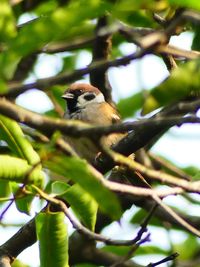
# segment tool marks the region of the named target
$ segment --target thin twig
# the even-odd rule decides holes
[[[91,65],[93,62],[97,62],[100,60],[108,60],[109,58],[110,53],[112,44],[112,39],[111,41],[112,34],[110,33],[104,35],[100,34],[102,30],[105,30],[105,28],[108,28],[108,21],[109,19],[107,15],[106,15],[99,18],[96,26],[95,33],[96,38],[95,39],[93,43],[92,55],[93,55],[92,61]],[[95,72],[90,73],[90,80],[93,85],[100,89],[104,96],[107,102],[112,103],[112,99],[111,88],[110,83],[109,85],[108,75],[105,69],[101,68],[102,69],[99,69]]]
[[[121,165],[128,167],[129,169],[134,171],[136,170],[146,175],[150,178],[161,181],[161,182],[171,184],[179,187],[180,191],[179,191],[180,193],[182,188],[183,189],[190,192],[200,192],[200,183],[198,182],[188,182],[188,181],[172,175],[163,172],[150,169],[143,165],[133,160],[113,151],[109,149],[105,148],[106,152],[110,156],[111,156],[115,163]]]
[[[154,267],[167,262],[170,261],[174,260],[180,255],[176,252],[174,253],[169,256],[168,256],[161,260],[157,262],[148,264],[146,267]]]
[[[127,255],[124,256],[121,261],[114,264],[110,267],[114,267],[121,266],[122,263],[124,263],[131,258],[133,254],[140,245],[149,241],[150,241],[150,234],[147,234],[142,240],[142,237],[143,233],[147,232],[147,226],[155,211],[158,205],[159,204],[155,204],[147,215],[146,217],[140,225],[141,227],[137,234],[136,238],[138,238],[138,243],[130,248],[130,249],[127,254]]]
[[[86,236],[90,239],[102,242],[106,243],[104,244],[119,246],[129,246],[135,244],[139,241],[139,236],[137,233],[136,237],[130,240],[114,240],[110,238],[104,236],[100,234],[95,233],[91,231],[80,223],[71,213],[63,201],[62,201],[50,196],[34,185],[32,187],[34,188],[41,198],[42,198],[56,205],[60,208],[60,210],[64,212],[64,213],[71,223],[76,230],[82,234]],[[140,231],[140,239],[144,232]]]
[[[40,79],[35,82],[23,85],[19,83],[9,88],[7,93],[0,95],[2,96],[11,97],[15,97],[24,92],[31,89],[35,88],[43,90],[52,86],[56,84],[65,84],[73,81],[81,77],[86,74],[98,71],[100,69],[105,71],[109,68],[127,64],[133,60],[138,59],[149,53],[154,52],[156,48],[162,44],[165,44],[167,40],[173,33],[176,26],[182,21],[178,20],[172,22],[163,32],[155,32],[151,33],[146,36],[141,38],[140,45],[141,49],[127,56],[120,58],[112,60],[105,60],[97,62],[89,66],[75,71],[71,73],[65,73],[60,75],[42,79]]]
[[[174,173],[176,175],[186,180],[191,181],[192,179],[192,177],[182,170],[168,161],[150,152],[148,153],[151,159],[152,158],[155,163],[158,164]]]
[[[168,206],[162,202],[162,201],[157,195],[153,195],[153,199],[166,211],[167,211],[169,215],[170,215],[181,225],[190,232],[199,237],[200,237],[200,231],[192,226],[192,225],[187,222],[182,218],[173,210]]]

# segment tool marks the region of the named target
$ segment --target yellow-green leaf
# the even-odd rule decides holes
[[[40,267],[68,267],[68,239],[67,226],[64,221],[65,217],[64,213],[60,212],[52,213],[51,211],[46,213],[41,213],[37,215],[36,220],[36,228],[37,236],[39,240],[40,258]]]
[[[103,185],[101,181],[96,175],[98,175],[102,178],[101,174],[97,172],[84,160],[78,158],[68,157],[63,156],[61,157],[55,156],[51,158],[51,161],[44,162],[45,165],[52,170],[59,171],[59,174],[65,175],[66,179],[70,179],[77,183],[96,200],[101,210],[107,214],[114,219],[118,220],[121,217],[122,213],[120,204],[115,194],[109,190]]]
[[[34,184],[40,187],[42,186],[44,178],[44,175],[42,171],[37,168],[34,168],[28,164],[26,160],[6,155],[0,155],[0,180],[13,181],[17,182],[18,183],[24,183],[22,182],[30,183]]]
[[[0,11],[0,33],[1,31],[0,40],[1,42],[11,38],[15,37],[17,33],[16,28],[14,16],[13,16],[11,7],[9,3],[9,1],[5,0],[1,0]]]
[[[95,227],[98,205],[94,198],[83,189],[78,185],[80,184],[76,184],[72,186],[61,196],[61,197],[65,199],[70,205],[76,214],[86,227],[94,231]]]
[[[39,156],[33,148],[29,141],[26,139],[18,123],[2,115],[0,115],[0,138],[5,141],[6,141],[9,147],[13,152],[17,156],[27,160],[27,162],[31,165],[37,164],[37,163],[41,161]]]

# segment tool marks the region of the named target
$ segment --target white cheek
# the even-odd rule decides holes
[[[95,99],[92,100],[93,101],[94,100],[94,102],[99,103],[105,102],[105,99],[103,94],[101,93],[102,94],[98,94]]]
[[[98,94],[94,99],[90,100],[86,100],[84,97],[84,95],[80,95],[78,98],[77,103],[77,107],[84,107],[89,104],[94,103],[100,103],[105,102],[105,98],[104,98],[103,94]]]

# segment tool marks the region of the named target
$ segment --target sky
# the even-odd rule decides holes
[[[137,60],[126,66],[109,69],[109,80],[115,92],[113,96],[116,102],[142,89],[150,89],[157,85],[168,76],[168,72],[162,61],[158,58],[149,54],[141,60]],[[157,142],[152,151],[159,155],[162,155],[168,158],[173,162],[181,166],[195,165],[199,168],[199,158],[200,144],[199,140],[200,132],[200,127],[197,125],[185,125],[181,127],[174,127]],[[62,61],[59,55],[46,55],[42,54],[40,57],[40,64],[36,66],[32,75],[26,82],[30,82],[38,78],[45,78],[56,74],[62,67]],[[52,108],[52,104],[42,91],[31,90],[18,97],[17,103],[22,106],[29,109],[40,112],[44,112]],[[104,230],[104,234],[113,237],[118,236],[118,238],[130,238],[130,233],[135,234],[135,227],[126,222],[132,215],[132,210],[125,213],[121,225],[114,223]],[[30,263],[30,258],[34,254],[32,265],[34,267],[39,266],[38,245],[36,244],[22,253],[19,257],[23,262]],[[192,39],[190,33],[185,33],[180,36],[172,38],[171,43],[185,49],[190,49]],[[169,240],[166,231],[159,231],[159,241],[157,237],[158,233],[151,227],[152,237],[152,243],[161,245],[163,248],[167,248]],[[82,52],[79,56],[76,68],[84,67],[90,63],[91,59],[91,55],[87,52]],[[22,221],[21,213],[19,218],[14,205],[5,216],[5,221],[13,224],[13,214],[16,214],[14,221],[17,223]],[[16,232],[16,228],[11,226],[8,231],[1,230],[1,242],[5,241]],[[133,44],[123,44],[120,48],[124,55],[134,52],[136,48]],[[180,232],[174,231],[172,237],[180,241],[185,238]],[[181,202],[188,211],[196,213],[196,209],[191,209],[187,202]],[[138,262],[144,264],[147,259],[137,257]],[[37,211],[37,201],[34,206],[33,213]],[[171,204],[174,202],[173,197],[167,201]],[[27,216],[23,215],[25,221],[30,220]],[[83,80],[88,82],[88,76]],[[180,196],[176,201],[182,201]],[[135,212],[137,208],[133,207]],[[162,239],[162,244],[159,243]]]

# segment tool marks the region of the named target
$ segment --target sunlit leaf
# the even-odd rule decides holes
[[[70,186],[67,183],[57,181],[52,184],[52,193],[59,197],[60,198],[66,201],[74,211],[83,224],[88,228],[94,231],[95,224],[96,222],[96,218],[98,207],[98,206],[93,197],[84,190],[77,184]]]
[[[84,190],[78,184],[74,184],[76,185],[71,186],[61,197],[67,201],[70,205],[74,211],[86,227],[94,231],[98,207],[97,203],[91,195],[89,194]]]
[[[57,195],[61,195],[65,193],[70,187],[71,186],[67,184],[67,183],[59,181],[56,181],[52,183],[51,186],[51,193]]]
[[[0,198],[9,196],[11,192],[10,187],[10,185],[8,181],[5,181],[1,180],[0,183]]]
[[[16,36],[16,29],[14,16],[13,16],[11,7],[9,3],[9,1],[5,0],[1,0],[0,17],[0,33],[1,31],[0,40],[1,42],[14,37]]]
[[[0,138],[5,141],[6,141],[9,147],[15,154],[17,156],[27,160],[29,164],[33,165],[39,163],[40,161],[39,155],[37,154],[30,143],[25,137],[18,123],[2,115],[0,115]]]
[[[37,169],[32,168],[27,162],[28,161],[19,158],[13,157],[6,155],[0,155],[0,180],[10,181],[14,181],[18,183],[24,183],[22,182],[31,183],[41,187],[43,183],[44,177],[44,176],[43,172],[36,168]]]
[[[195,0],[168,0],[169,4],[181,7],[186,7],[188,8],[200,10],[200,2]]]
[[[30,265],[26,264],[25,264],[19,260],[18,259],[14,259],[16,260],[12,263],[12,267],[30,267]]]
[[[64,221],[65,217],[64,213],[60,212],[53,213],[51,212],[47,212],[45,213],[41,213],[37,215],[36,220],[36,228],[37,236],[39,240],[40,256],[40,267],[68,267],[68,239],[67,226]]]
[[[66,157],[62,156],[62,157],[55,156],[51,158],[51,161],[44,162],[45,165],[53,170],[55,167],[55,171],[59,172],[59,174],[66,176],[66,179],[70,179],[77,183],[96,200],[102,210],[110,216],[115,219],[119,219],[121,216],[121,210],[119,202],[117,198],[114,193],[105,188],[99,179],[95,177],[93,172],[94,170],[88,165],[86,161],[78,158]],[[98,173],[95,174],[99,175]]]

